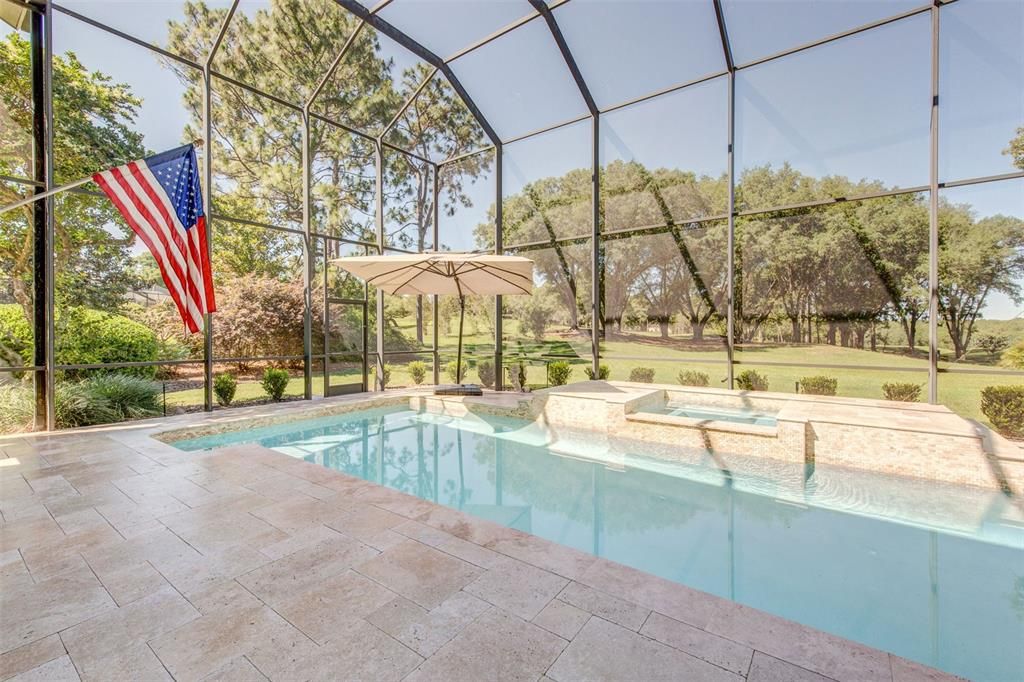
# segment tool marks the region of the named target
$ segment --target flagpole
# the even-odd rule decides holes
[[[47,191],[29,196],[0,208],[0,214],[2,214],[20,207],[33,203],[38,200],[47,198],[56,194],[82,186],[92,181],[92,175],[79,180],[51,189]],[[204,144],[202,139],[197,139],[192,141],[192,145],[196,147],[200,147]]]

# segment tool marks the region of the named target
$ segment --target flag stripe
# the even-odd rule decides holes
[[[178,245],[182,242],[176,232],[175,221],[169,224],[157,219],[154,214],[155,208],[147,205],[151,198],[131,171],[132,163],[109,171],[146,220],[163,248],[163,257],[167,258],[182,288],[188,315],[195,320],[201,320],[201,309],[197,304],[197,286],[189,271],[188,260]],[[157,252],[153,252],[154,258],[158,258]],[[145,205],[149,210],[141,211]]]
[[[193,319],[187,313],[182,303],[182,295],[179,283],[176,278],[170,277],[165,266],[165,259],[158,256],[158,249],[153,237],[144,229],[120,196],[114,186],[116,182],[108,170],[92,176],[94,180],[111,200],[136,234],[141,238],[154,256],[170,294],[181,314],[182,319],[190,331],[195,332]]]
[[[192,265],[194,255],[187,244],[191,230],[186,230],[178,218],[177,213],[171,212],[168,216],[171,222],[168,227],[178,249],[187,281],[190,302],[194,302],[196,320],[201,320],[202,311],[206,310],[203,292],[201,274],[196,272]],[[156,180],[147,166],[139,171],[151,181],[149,188],[160,203],[170,205],[170,200],[162,186]]]
[[[205,290],[206,312],[216,312],[216,305],[213,286],[212,271],[210,260],[208,256],[206,224],[205,216],[200,216],[197,221],[196,229],[200,245],[202,258],[202,276],[205,286]]]
[[[135,186],[142,191],[154,209],[158,212],[162,219],[161,226],[171,238],[174,248],[173,256],[183,264],[185,260],[185,249],[179,231],[176,227],[177,222],[167,210],[166,195],[158,196],[154,188],[156,183],[149,170],[145,165],[133,162],[126,165],[129,170]]]
[[[93,179],[111,200],[134,232],[147,247],[156,262],[169,294],[175,304],[188,331],[195,334],[204,327],[204,314],[215,311],[214,290],[198,162],[193,144],[177,148],[95,174]]]

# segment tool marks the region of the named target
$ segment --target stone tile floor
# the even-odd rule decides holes
[[[29,680],[512,680],[747,680],[751,682],[819,680],[941,680],[946,676],[903,659],[500,526],[253,445],[189,454],[149,438],[146,425],[135,425],[47,436],[0,439],[0,679]]]

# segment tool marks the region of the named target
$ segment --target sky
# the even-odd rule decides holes
[[[894,188],[929,184],[930,69],[930,17],[925,13],[822,46],[738,71],[736,83],[736,168],[789,163],[803,173],[879,180]],[[1014,171],[1003,151],[1017,126],[1024,124],[1024,4],[1015,0],[962,0],[940,11],[940,182]],[[599,106],[605,108],[660,89],[719,73],[725,65],[711,2],[650,0],[572,0],[554,13]],[[586,106],[543,21],[535,20],[452,63],[454,71],[503,140],[587,113]],[[601,159],[635,159],[650,167],[681,168],[712,176],[725,172],[727,132],[727,81],[721,77],[602,115]],[[154,152],[180,144],[187,113],[180,104],[183,87],[152,53],[56,12],[54,38],[57,52],[74,51],[85,65],[129,84],[143,102],[135,125]],[[724,9],[736,61],[742,63],[920,5],[914,0],[817,1],[813,0],[725,0]],[[445,57],[531,11],[527,0],[395,0],[381,16],[413,34],[429,49]],[[526,182],[591,165],[589,120],[504,146],[504,195],[516,194]],[[155,44],[164,45],[167,19],[181,19],[181,0],[64,0],[61,4]],[[942,191],[951,202],[970,202],[981,216],[999,213],[1024,216],[1024,180]],[[452,248],[472,248],[472,229],[483,220],[494,197],[494,178],[488,174],[467,188],[474,205],[440,222]],[[1024,310],[1001,295],[990,300],[985,316],[1004,318],[1024,314]],[[384,55],[395,58],[395,74],[419,61],[395,43],[384,40]],[[239,10],[250,14],[270,4],[265,0],[243,0]],[[212,6],[228,6],[229,0],[212,0]],[[458,11],[459,22],[445,13]]]

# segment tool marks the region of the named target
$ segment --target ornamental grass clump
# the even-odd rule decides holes
[[[610,367],[605,364],[600,364],[599,367],[597,376],[595,378],[593,368],[588,366],[584,370],[585,374],[589,380],[607,380],[610,376]]]

